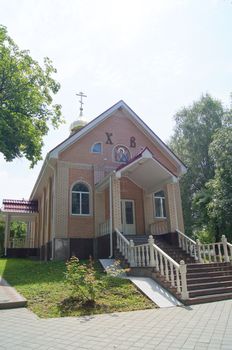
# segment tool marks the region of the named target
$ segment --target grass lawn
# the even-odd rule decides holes
[[[133,284],[129,281],[124,279],[109,277],[104,273],[99,264],[95,264],[97,278],[101,279],[104,286],[98,296],[95,307],[84,307],[74,299],[70,297],[71,293],[71,289],[65,282],[64,274],[66,267],[64,262],[58,261],[43,262],[26,259],[0,259],[0,274],[28,300],[28,307],[39,316],[45,318],[67,316],[76,316],[121,311],[128,311],[152,308],[157,307],[149,299],[139,292]]]

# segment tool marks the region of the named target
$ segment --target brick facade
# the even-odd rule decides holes
[[[133,200],[135,209],[136,235],[150,234],[152,224],[156,223],[170,232],[178,228],[183,231],[184,229],[180,193],[178,183],[164,183],[159,185],[159,190],[164,189],[166,200],[167,219],[157,220],[154,216],[154,208],[153,193],[148,193],[141,187],[130,179],[130,174],[117,178],[114,171],[121,165],[113,159],[114,149],[117,145],[125,145],[130,152],[131,158],[136,156],[143,148],[148,147],[157,160],[171,173],[179,176],[180,166],[172,158],[168,152],[164,152],[157,139],[153,139],[150,135],[139,127],[121,110],[117,110],[109,117],[68,147],[64,148],[58,155],[56,161],[49,170],[49,176],[44,176],[43,182],[36,198],[39,202],[39,217],[34,226],[35,246],[42,247],[52,243],[53,251],[59,248],[59,252],[53,257],[61,257],[64,252],[70,254],[70,243],[72,238],[72,247],[79,251],[75,239],[79,240],[82,247],[90,246],[99,234],[99,226],[110,221],[110,182],[111,180],[112,216],[112,228],[121,230],[122,226],[121,209],[121,200]],[[84,182],[89,187],[90,209],[89,215],[73,215],[71,208],[71,193],[73,185],[78,182]],[[101,142],[102,150],[100,154],[91,153],[91,146],[97,142]],[[102,181],[102,187],[96,188]],[[87,239],[89,243],[84,243],[83,239]],[[110,142],[107,137],[107,132],[110,137]],[[111,178],[107,174],[111,174]],[[62,246],[64,249],[62,254]]]

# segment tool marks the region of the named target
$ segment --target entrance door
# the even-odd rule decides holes
[[[122,230],[125,235],[136,234],[135,221],[134,200],[121,200],[121,210],[122,226]]]

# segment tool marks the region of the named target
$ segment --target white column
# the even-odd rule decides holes
[[[180,267],[181,283],[181,295],[183,300],[185,300],[189,298],[189,294],[187,288],[187,278],[186,273],[187,275],[187,267],[184,261],[182,259],[180,262]]]
[[[6,214],[5,226],[5,230],[4,245],[4,255],[7,256],[8,241],[9,237],[10,223],[10,214]]]
[[[221,240],[223,244],[224,256],[225,262],[230,262],[230,259],[228,255],[227,243],[227,239],[225,235],[222,235]]]
[[[201,256],[201,244],[199,239],[197,239],[196,242],[196,249],[198,260],[199,263],[203,263],[204,262]]]
[[[110,244],[110,258],[112,258],[113,254],[113,222],[112,205],[113,205],[112,198],[112,176],[110,176],[109,183],[109,205],[110,217],[109,222]]]
[[[150,253],[150,267],[154,267],[155,265],[154,250],[153,243],[154,245],[154,239],[152,235],[150,235],[148,240]]]

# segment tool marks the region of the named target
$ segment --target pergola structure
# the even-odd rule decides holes
[[[38,213],[38,201],[19,200],[5,199],[3,201],[3,206],[1,210],[1,213],[5,222],[5,226],[4,249],[4,255],[7,256],[7,248],[34,248],[35,242],[33,242],[33,237],[30,237],[30,231],[31,225],[35,224]],[[28,224],[28,228],[26,238],[23,242],[21,240],[20,244],[14,240],[10,243],[10,225],[11,221],[16,221],[14,220],[26,222]]]

